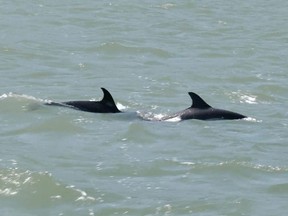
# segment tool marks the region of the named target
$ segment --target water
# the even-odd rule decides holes
[[[0,158],[0,201],[1,215],[169,215],[286,215],[288,194],[287,127],[287,95],[288,42],[287,1],[220,1],[216,2],[204,1],[146,1],[142,2],[120,1],[15,1],[1,1],[0,68],[1,73],[0,86],[1,153]],[[238,121],[215,121],[151,122],[140,120],[135,112],[150,115],[163,115],[184,109],[191,104],[187,91],[195,91],[211,105],[248,115],[251,119]],[[84,99],[98,99],[102,97],[101,86],[110,90],[118,104],[127,113],[107,115],[88,113],[56,107],[46,107],[41,103],[45,100],[62,101]]]

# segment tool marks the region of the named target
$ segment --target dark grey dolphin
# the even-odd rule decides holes
[[[111,94],[105,88],[101,88],[103,92],[104,95],[102,100],[100,101],[74,101],[62,102],[58,103],[56,102],[52,102],[44,103],[47,105],[61,106],[71,108],[78,110],[89,112],[98,113],[117,113],[121,112],[117,107]]]
[[[192,106],[182,111],[176,113],[172,115],[166,116],[160,120],[167,121],[179,118],[179,120],[195,119],[204,120],[227,120],[242,119],[247,117],[243,115],[238,113],[237,113],[221,109],[217,109],[212,107],[205,102],[200,96],[195,93],[191,92],[187,93],[189,94],[192,100]]]

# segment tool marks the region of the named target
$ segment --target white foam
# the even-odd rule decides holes
[[[241,96],[240,97],[241,101],[244,101],[246,103],[253,104],[257,104],[257,100],[256,102],[257,97],[252,95],[251,96],[247,95],[243,95]]]
[[[256,122],[261,123],[262,121],[263,120],[258,120],[254,118],[250,117],[247,117],[243,119],[246,121],[252,122]]]
[[[239,91],[235,92],[232,92],[233,95],[235,95],[240,98],[240,103],[256,104],[258,104],[257,100],[257,96],[255,95],[251,95],[245,94]]]
[[[116,104],[117,107],[120,111],[125,110],[129,107],[128,106],[124,106],[124,105],[118,102]]]
[[[175,116],[177,117],[170,118],[166,120],[163,121],[170,122],[180,122],[182,120],[179,116]]]
[[[8,95],[6,94],[4,94],[0,96],[0,99],[4,99],[8,97]]]
[[[25,99],[37,101],[43,102],[44,100],[37,98],[36,97],[23,94],[17,94],[10,92],[8,94],[4,94],[0,96],[0,99],[12,98],[21,99]]]
[[[156,119],[154,120],[159,120],[159,121],[163,119],[164,116],[165,118],[165,115],[161,114],[154,114],[154,116],[152,116]]]

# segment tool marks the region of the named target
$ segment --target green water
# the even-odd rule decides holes
[[[238,2],[234,1],[178,1],[174,2],[158,1],[43,1],[2,1],[0,9],[0,74],[0,203],[1,215],[91,215],[194,215],[201,216],[286,215],[288,198],[287,121],[288,41],[287,2],[282,0]],[[249,120],[231,121],[204,121],[192,120],[180,122],[150,122],[139,119],[136,115],[164,115],[184,109],[192,104],[187,91],[195,91],[212,106],[234,111],[249,116]],[[47,107],[42,104],[45,99],[58,101],[99,99],[103,96],[100,87],[105,87],[111,92],[117,104],[126,113],[109,115],[88,113],[57,107]]]

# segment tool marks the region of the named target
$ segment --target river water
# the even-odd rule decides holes
[[[288,2],[283,0],[269,1],[184,1],[74,1],[14,0],[1,2],[0,13],[0,59],[0,126],[0,207],[2,216],[55,215],[195,215],[200,216],[231,215],[286,215],[288,211],[288,162],[287,155],[288,101],[288,70],[288,21],[287,14]],[[140,120],[139,115],[160,116],[176,112],[190,106],[189,91],[196,92],[212,106],[234,111],[249,116],[247,120],[227,121],[208,121],[190,120],[179,122],[156,122]],[[42,101],[49,100],[59,101],[100,99],[102,95],[100,87],[106,87],[111,93],[123,114],[103,114],[87,113],[65,108],[44,106]]]

